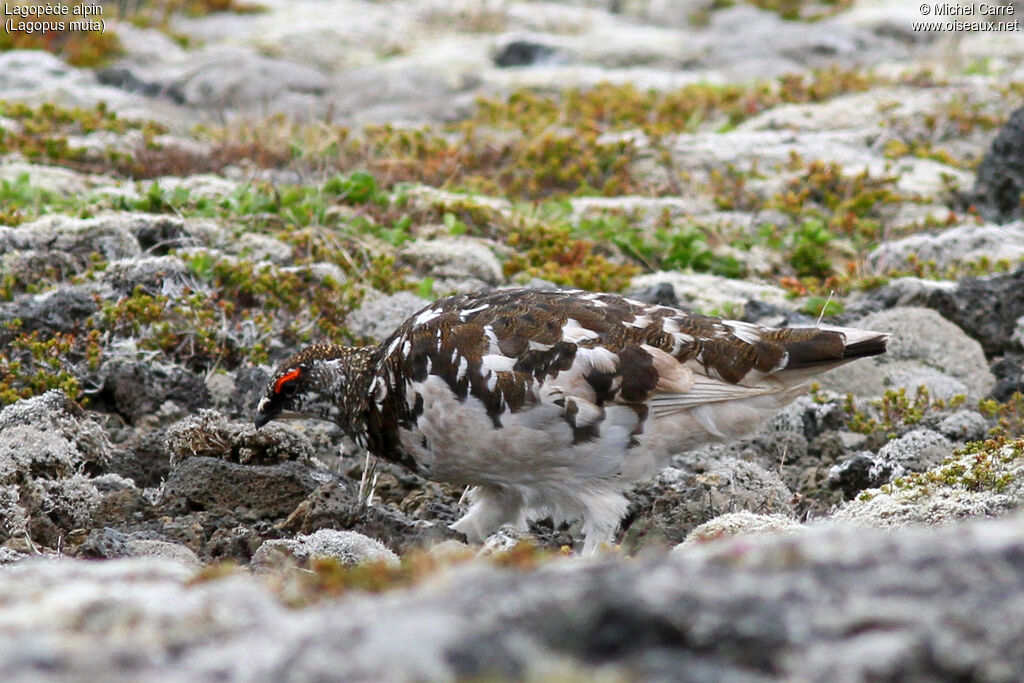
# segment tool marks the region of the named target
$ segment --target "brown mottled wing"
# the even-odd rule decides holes
[[[774,330],[740,322],[688,314],[668,307],[647,305],[610,294],[519,289],[490,291],[461,295],[440,301],[415,314],[384,344],[385,364],[411,383],[423,382],[430,374],[443,378],[458,397],[474,396],[483,402],[497,427],[503,410],[519,411],[540,400],[542,384],[598,406],[611,402],[649,405],[658,413],[782,390],[790,386],[786,373],[802,383],[798,369],[831,367],[851,358],[884,352],[885,336],[853,330],[804,328]]]

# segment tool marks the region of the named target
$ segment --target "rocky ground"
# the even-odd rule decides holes
[[[104,4],[105,34],[67,34],[40,47],[28,33],[0,43],[0,369],[0,676],[4,680],[453,680],[458,678],[572,680],[863,680],[868,678],[1018,680],[1024,677],[1024,378],[1024,145],[1024,32],[914,31],[920,7],[867,0],[813,3],[392,1],[272,2],[257,7],[199,2],[165,13],[159,3]],[[251,427],[251,409],[275,364],[308,342],[374,343],[434,296],[521,283],[585,287],[771,325],[838,323],[892,332],[889,354],[839,369],[750,438],[677,456],[671,467],[633,490],[616,549],[590,563],[572,557],[580,529],[539,522],[525,535],[505,530],[473,549],[451,530],[462,492],[364,458],[332,427],[312,422]]]

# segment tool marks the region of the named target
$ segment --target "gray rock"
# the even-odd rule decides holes
[[[868,256],[867,264],[873,272],[883,274],[895,271],[906,271],[911,269],[909,258],[914,257],[921,263],[933,262],[940,271],[955,265],[975,263],[987,258],[992,263],[1004,259],[1014,262],[1024,259],[1024,224],[1018,222],[1007,226],[987,225],[964,225],[949,229],[934,235],[922,234],[914,235],[882,244]]]
[[[99,184],[113,182],[108,178],[84,175],[68,169],[52,166],[33,164],[14,159],[0,162],[0,181],[5,181],[13,184],[23,177],[27,177],[29,185],[33,188],[65,197],[80,195],[85,195]]]
[[[989,422],[977,411],[964,409],[955,412],[943,418],[936,426],[936,430],[948,439],[955,441],[966,442],[983,440],[987,435],[989,428]]]
[[[358,483],[344,477],[337,477],[320,485],[307,498],[300,503],[281,527],[289,531],[310,534],[321,529],[346,529],[378,540],[402,554],[414,548],[430,547],[436,543],[463,537],[447,526],[460,516],[455,503],[428,502],[420,514],[401,504],[405,512],[385,502],[367,506],[358,493]]]
[[[995,137],[979,166],[973,191],[975,204],[980,214],[989,220],[1003,223],[1022,217],[1021,198],[1024,185],[1024,107],[1014,111]]]
[[[914,472],[920,472],[938,465],[952,455],[954,445],[943,435],[930,429],[917,428],[885,444],[878,452],[879,458],[899,465],[907,470]]]
[[[95,297],[100,293],[94,285],[89,284],[81,285],[66,285],[41,294],[17,297],[15,301],[5,304],[0,302],[0,321],[7,322],[20,319],[20,331],[31,332],[73,332],[80,325],[81,321],[98,312],[100,307]],[[5,343],[14,337],[14,332],[0,327],[0,343]]]
[[[31,104],[56,103],[66,107],[92,108],[102,101],[111,109],[117,111],[135,107],[127,94],[117,89],[100,85],[91,70],[72,67],[54,55],[39,49],[21,49],[0,52],[0,89],[4,99],[10,102],[26,102]],[[161,118],[154,114],[151,118]]]
[[[861,491],[870,488],[876,488],[888,483],[895,477],[901,476],[904,472],[903,467],[892,460],[876,456],[867,450],[844,459],[829,469],[828,476],[828,483],[831,488],[841,490],[846,499],[852,499]]]
[[[956,396],[976,395],[966,383],[949,375],[942,371],[925,365],[918,361],[894,361],[888,364],[885,368],[891,388],[904,388],[910,395],[923,385],[928,391],[930,396],[937,399],[948,400]]]
[[[332,558],[345,565],[354,565],[363,563],[380,562],[396,568],[399,564],[398,556],[379,541],[352,531],[342,531],[331,529],[320,529],[312,534],[298,536],[293,539],[275,539],[264,542],[252,557],[252,566],[256,568],[268,568],[290,560],[308,568],[310,560],[322,558]]]
[[[523,542],[531,543],[536,545],[536,539],[525,530],[512,525],[504,525],[486,538],[478,553],[482,556],[492,555],[492,554],[511,551],[519,544]]]
[[[391,295],[385,295],[375,292],[366,295],[359,309],[350,313],[346,320],[346,324],[355,337],[370,339],[373,342],[380,342],[388,337],[410,316],[427,306],[430,302],[410,292],[401,291]]]
[[[250,49],[213,47],[190,56],[190,64],[172,86],[181,93],[186,103],[204,109],[251,110],[261,106],[267,111],[308,114],[309,105],[329,87],[329,79],[318,70],[306,65],[258,55]]]
[[[960,386],[938,380],[935,373],[941,373],[964,386],[970,396],[983,397],[993,388],[995,380],[989,369],[980,345],[957,326],[930,309],[910,307],[899,307],[870,315],[853,322],[849,326],[892,333],[887,354],[843,366],[823,376],[819,381],[823,389],[862,396],[878,396],[894,386],[905,386],[911,393],[918,387],[914,382],[930,384],[932,389],[956,390]]]
[[[110,528],[92,529],[78,548],[77,556],[85,558],[102,559],[118,558],[129,556],[127,545],[129,537],[126,533]]]
[[[774,286],[750,281],[736,280],[719,276],[698,273],[688,274],[672,272],[660,272],[634,277],[631,283],[629,292],[642,291],[666,283],[672,287],[676,299],[684,308],[707,314],[727,315],[725,317],[739,317],[743,315],[743,305],[750,300],[762,301],[785,307],[789,302],[783,289]]]
[[[5,274],[11,278],[13,282],[23,285],[33,284],[37,286],[64,273],[73,273],[81,271],[82,263],[72,255],[62,252],[55,252],[45,249],[13,249],[0,256],[0,267]]]
[[[399,252],[398,263],[409,266],[418,277],[430,277],[444,281],[474,280],[480,282],[470,289],[499,285],[504,279],[501,264],[489,247],[478,241],[462,239],[436,239],[432,240],[418,240],[407,245]]]
[[[274,519],[286,517],[320,484],[309,468],[295,462],[286,462],[276,465],[245,465],[204,456],[187,458],[171,469],[163,489],[161,504],[165,509],[174,511],[201,510],[224,514],[241,513],[253,519]]]
[[[461,69],[449,74],[425,66],[418,58],[413,61],[401,60],[363,66],[337,74],[330,79],[330,88],[324,107],[329,107],[339,115],[358,124],[402,123],[411,124],[451,120],[469,113],[472,103],[471,93],[460,101],[459,94],[480,82],[471,75],[459,77]]]
[[[181,563],[188,567],[198,568],[201,564],[196,554],[190,549],[182,544],[154,539],[129,539],[126,544],[127,557],[151,558]]]
[[[997,447],[958,455],[921,475],[911,475],[889,485],[865,491],[834,515],[834,520],[870,526],[890,527],[914,524],[942,524],[969,517],[994,517],[1019,508],[1024,502],[1024,459],[1019,441]]]
[[[293,261],[294,255],[293,248],[280,240],[268,235],[250,232],[246,232],[238,238],[237,243],[238,252],[255,261],[269,261],[278,265],[285,265]],[[336,281],[342,281],[343,278]]]
[[[1019,519],[963,524],[943,529],[902,529],[886,532],[826,525],[799,533],[724,540],[644,561],[557,562],[532,572],[493,568],[480,561],[457,566],[436,580],[381,596],[348,594],[345,598],[294,610],[284,607],[261,580],[242,574],[191,583],[191,571],[177,563],[148,560],[119,560],[100,563],[69,560],[24,560],[5,569],[0,594],[6,637],[0,645],[0,674],[6,681],[71,680],[103,671],[126,680],[272,680],[286,674],[300,679],[393,680],[449,680],[475,677],[552,679],[569,674],[644,680],[782,680],[949,679],[970,673],[984,680],[1011,681],[1024,677],[1024,585],[1024,530]],[[867,627],[885,623],[882,636]]]
[[[1024,314],[1024,268],[1018,268],[1015,272],[981,277],[968,277],[960,280],[955,290],[933,292],[929,298],[927,305],[958,325],[980,343],[985,352],[991,355],[1017,351],[1019,347],[1014,339],[1017,322]]]
[[[894,307],[927,307],[929,299],[934,291],[955,291],[957,282],[944,280],[927,280],[915,277],[899,277],[891,280],[881,287],[865,292],[852,294],[849,300],[848,312],[862,311],[864,314]]]
[[[75,78],[82,82],[90,81],[88,72],[71,67],[52,54],[44,51],[34,50],[11,50],[0,55],[0,90],[7,91],[28,90],[37,87],[40,83],[67,78]]]
[[[39,396],[21,400],[0,410],[0,435],[4,440],[5,457],[0,460],[0,481],[11,481],[21,472],[32,470],[33,474],[56,478],[69,476],[87,463],[98,465],[108,460],[111,445],[103,430],[60,390],[51,390]],[[18,429],[24,438],[20,441],[12,436]],[[58,440],[65,443],[57,446]]]
[[[141,252],[139,243],[122,217],[113,215],[88,219],[80,219],[57,215],[51,215],[20,226],[16,229],[0,227],[0,246],[9,249],[43,249],[67,252],[78,257],[87,257],[94,252],[109,260],[137,257]]]
[[[493,59],[495,66],[503,68],[529,66],[541,63],[557,61],[565,61],[568,57],[560,46],[545,43],[542,38],[519,34],[502,37],[497,45]]]
[[[783,20],[775,13],[763,11],[748,5],[738,5],[731,8],[713,12],[707,29],[694,35],[686,46],[685,59],[694,60],[705,68],[711,67],[735,74],[746,73],[748,78],[764,78],[801,71],[817,64],[821,68],[836,62],[869,52],[875,60],[892,44],[862,29],[829,19],[813,24]]]
[[[996,386],[992,391],[991,396],[998,401],[1007,401],[1016,393],[1024,393],[1024,355],[1017,353],[1009,353],[991,365],[991,369],[997,380]]]
[[[179,297],[186,287],[198,289],[198,281],[182,260],[175,256],[157,256],[112,261],[102,273],[102,282],[113,289],[117,297],[130,296],[138,286],[151,295],[160,295],[175,298]]]
[[[130,362],[115,360],[100,371],[105,377],[104,390],[115,410],[131,423],[137,423],[145,419],[157,419],[158,413],[166,413],[165,407],[168,401],[175,403],[178,413],[190,413],[210,403],[209,394],[202,378],[178,365],[156,361]]]

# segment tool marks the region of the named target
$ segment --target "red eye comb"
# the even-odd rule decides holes
[[[302,372],[298,369],[293,369],[282,376],[277,380],[274,386],[274,393],[277,394],[281,392],[282,388],[286,383],[299,377]]]

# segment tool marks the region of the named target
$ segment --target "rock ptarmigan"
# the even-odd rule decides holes
[[[481,291],[442,299],[412,316],[379,346],[361,348],[313,345],[279,366],[254,412],[257,428],[278,417],[310,417],[333,421],[361,447],[433,480],[471,486],[469,511],[453,527],[477,543],[504,524],[524,525],[528,519],[550,515],[557,520],[583,518],[584,556],[612,538],[628,505],[622,491],[666,466],[674,454],[746,433],[804,391],[812,377],[851,360],[885,352],[888,334],[834,327],[774,329],[641,303],[612,294],[524,289]]]

